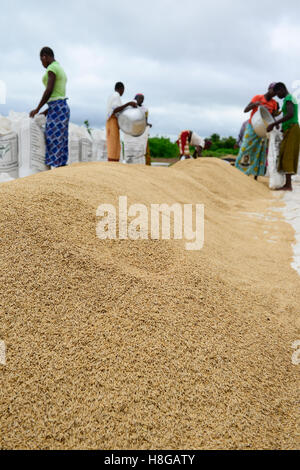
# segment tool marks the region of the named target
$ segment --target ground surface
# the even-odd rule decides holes
[[[181,162],[168,169],[105,163],[79,164],[2,185],[0,189],[0,264],[1,313],[0,338],[7,346],[7,365],[0,367],[0,449],[21,449],[294,449],[298,447],[296,428],[299,406],[297,391],[298,368],[292,365],[292,343],[299,338],[300,278],[289,264],[292,253],[293,229],[276,213],[271,212],[272,206],[280,204],[264,184],[254,182],[226,163],[215,159],[200,159]],[[118,197],[128,195],[128,203],[204,203],[206,216],[204,249],[199,252],[187,252],[183,241],[101,241],[96,236],[96,208],[103,203],[118,204]]]

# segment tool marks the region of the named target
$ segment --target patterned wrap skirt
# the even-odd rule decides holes
[[[255,132],[250,122],[246,126],[244,137],[241,146],[240,151],[236,161],[236,167],[241,171],[247,175],[261,176],[265,175],[266,162],[267,150],[267,139],[259,137]]]
[[[283,133],[283,140],[280,147],[279,159],[278,170],[283,173],[292,175],[297,174],[299,158],[300,142],[300,131],[299,124],[295,124]]]
[[[64,100],[59,100],[48,103],[48,110],[45,133],[46,139],[46,156],[45,163],[50,166],[57,167],[65,166],[68,161],[69,152],[68,145],[68,140],[70,113],[70,109],[65,98]]]

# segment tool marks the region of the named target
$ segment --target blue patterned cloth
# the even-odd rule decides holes
[[[244,138],[241,145],[239,154],[236,161],[236,167],[241,171],[247,175],[264,176],[265,172],[266,165],[267,149],[267,139],[262,138],[258,137],[249,121],[245,130]]]
[[[48,112],[45,132],[46,138],[46,158],[45,163],[50,166],[57,167],[65,166],[68,161],[68,132],[70,116],[70,110],[66,99],[48,103]]]

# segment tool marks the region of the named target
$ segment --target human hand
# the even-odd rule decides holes
[[[138,106],[136,102],[134,101],[133,101],[128,104],[134,108],[137,108]]]
[[[274,123],[270,124],[267,128],[267,132],[272,132],[272,131],[274,128],[276,124],[277,123]]]
[[[31,118],[34,118],[36,114],[38,114],[39,111],[36,109],[34,110],[32,110],[29,115]]]

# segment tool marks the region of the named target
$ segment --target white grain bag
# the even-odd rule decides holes
[[[0,184],[12,181],[14,180],[14,178],[10,177],[10,175],[6,173],[1,173],[0,176]]]
[[[80,139],[80,161],[83,162],[91,162],[93,159],[93,151],[92,144],[93,144],[91,136],[85,128],[81,127],[82,136]]]
[[[145,157],[147,147],[147,143],[149,136],[149,132],[147,128],[143,135],[139,137],[133,137],[129,135],[125,134],[123,139],[124,143],[124,162],[128,164],[141,164],[145,165],[146,162]]]
[[[69,153],[68,164],[77,163],[80,161],[80,133],[78,130],[79,126],[78,126],[74,124],[70,123],[69,128],[69,142],[68,140],[69,148]]]
[[[17,113],[10,113],[9,117],[11,121],[13,129],[17,132],[19,144],[18,147],[19,151],[18,155],[19,161],[19,177],[24,177],[48,170],[48,168],[45,164],[46,145],[45,144],[45,136],[43,128],[45,121],[40,115],[36,119],[32,119],[23,113],[20,115]]]
[[[92,141],[92,148],[93,158],[92,156],[93,161],[107,161],[107,151],[106,138],[106,134],[104,130],[96,129],[91,131]]]
[[[270,189],[278,189],[284,186],[285,182],[286,182],[286,178],[284,174],[278,172],[278,162],[280,147],[281,142],[283,137],[281,131],[275,128],[274,128],[270,134],[269,146],[268,157],[268,165],[269,181],[269,185]]]
[[[297,181],[299,181],[300,179],[300,153],[299,155],[298,164],[297,177]]]
[[[18,178],[19,174],[18,163],[18,138],[16,132],[9,132],[5,134],[0,134],[0,173],[5,174],[10,178],[14,179]]]

